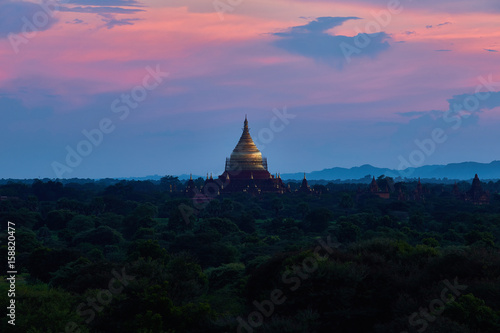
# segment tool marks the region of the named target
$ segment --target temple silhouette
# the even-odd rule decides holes
[[[281,194],[290,191],[283,182],[279,174],[272,175],[268,170],[267,159],[263,157],[253,140],[250,134],[247,117],[245,116],[243,131],[241,136],[236,146],[230,156],[225,162],[225,171],[215,179],[211,175],[206,178],[202,191],[204,193],[221,194],[225,193],[246,192],[251,194],[270,193],[277,193]],[[194,184],[191,179],[187,185],[187,191],[192,193]]]
[[[215,178],[207,173],[203,186],[197,188],[191,176],[185,187],[184,191],[189,197],[193,197],[200,193],[205,194],[200,199],[216,196],[227,193],[248,193],[254,195],[258,195],[262,193],[273,193],[282,194],[291,192],[290,187],[283,182],[279,173],[274,174],[269,173],[267,159],[262,154],[251,137],[246,115],[241,136],[230,156],[226,158],[224,172]],[[364,189],[358,188],[356,200],[371,196],[376,196],[382,199],[395,199],[399,201],[410,201],[425,202],[429,192],[422,184],[419,177],[415,190],[404,191],[400,183],[389,188],[387,184],[381,189],[374,176],[368,187]],[[452,194],[456,199],[481,205],[490,203],[490,192],[482,190],[481,183],[476,173],[470,189],[464,193],[460,192],[456,183],[453,189]],[[294,192],[306,194],[321,195],[321,192],[310,187],[305,174],[301,184]]]

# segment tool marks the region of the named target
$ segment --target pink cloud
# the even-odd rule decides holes
[[[296,17],[286,19],[277,14],[275,19],[260,18],[257,12],[241,8],[221,21],[212,13],[192,13],[183,8],[153,7],[140,14],[141,20],[132,25],[111,29],[97,29],[100,20],[87,14],[61,13],[60,24],[34,38],[17,58],[4,51],[0,56],[2,62],[8,62],[12,65],[2,70],[0,84],[14,92],[17,88],[10,83],[30,80],[29,85],[43,87],[79,106],[85,103],[85,96],[102,93],[127,91],[143,79],[145,66],[159,64],[172,73],[171,85],[160,92],[167,96],[197,93],[196,89],[206,89],[190,83],[209,79],[214,89],[230,88],[233,95],[221,100],[205,97],[203,105],[191,104],[190,110],[228,108],[249,105],[266,109],[271,104],[289,103],[295,105],[339,103],[367,103],[379,101],[392,101],[386,109],[371,112],[365,111],[355,116],[391,115],[395,111],[423,110],[443,107],[451,93],[472,87],[477,74],[490,72],[497,59],[482,50],[498,37],[496,26],[485,14],[456,14],[446,20],[454,23],[440,29],[425,29],[426,24],[444,21],[441,15],[409,7],[400,15],[394,15],[392,22],[382,29],[394,35],[395,41],[407,41],[401,44],[393,43],[388,53],[375,59],[360,59],[340,71],[306,58],[289,54],[270,45],[273,38],[270,34],[308,21],[299,18],[300,13],[334,8],[333,4],[323,3],[316,7],[303,3],[295,7]],[[341,3],[338,10],[346,15],[364,16],[363,20],[349,22],[339,28],[334,28],[334,34],[356,35],[355,27],[362,29],[372,19],[370,12],[382,7]],[[84,15],[91,26],[63,24]],[[450,48],[453,52],[439,53],[433,50]],[[410,36],[400,33],[409,30],[417,32]],[[354,116],[351,112],[344,117]]]

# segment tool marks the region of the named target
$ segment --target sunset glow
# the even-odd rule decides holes
[[[414,147],[414,140],[429,136],[433,128],[445,126],[440,116],[430,117],[435,111],[446,113],[454,96],[475,93],[477,87],[490,77],[493,84],[480,90],[491,93],[451,135],[424,164],[436,164],[466,161],[488,162],[500,158],[500,145],[473,145],[477,137],[496,143],[500,138],[499,126],[500,86],[500,34],[499,7],[495,1],[478,1],[474,10],[464,2],[450,1],[415,3],[401,0],[400,14],[390,14],[387,1],[244,1],[229,12],[217,13],[211,1],[105,1],[102,6],[93,5],[94,1],[76,0],[62,5],[28,37],[23,32],[23,16],[33,23],[33,17],[43,9],[33,2],[0,0],[0,120],[4,125],[0,145],[3,156],[9,158],[0,168],[4,177],[56,177],[51,163],[65,160],[65,146],[75,146],[84,138],[81,130],[95,128],[103,117],[112,118],[117,127],[81,164],[62,177],[144,176],[151,174],[205,173],[220,170],[223,159],[232,149],[243,118],[247,113],[253,133],[269,125],[273,109],[286,107],[295,118],[267,144],[263,154],[282,158],[269,159],[273,170],[284,172],[310,171],[337,166],[351,167],[367,163],[383,167],[398,168],[398,156],[408,155]],[[149,67],[169,72],[169,76],[156,88],[121,122],[111,108],[113,101],[142,83]],[[7,9],[15,6],[22,15],[14,19]],[[378,26],[380,34],[374,36],[368,28]],[[346,56],[345,43],[356,49]]]

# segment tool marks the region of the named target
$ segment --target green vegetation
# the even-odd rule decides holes
[[[35,180],[32,184],[10,182],[0,186],[0,212],[1,220],[16,222],[16,265],[19,271],[16,287],[16,327],[7,324],[7,318],[1,319],[1,332],[98,332],[150,333],[207,332],[446,332],[491,333],[500,331],[500,194],[500,182],[482,185],[492,193],[490,205],[475,205],[455,199],[451,194],[453,185],[425,183],[426,199],[420,202],[357,195],[359,184],[323,184],[314,186],[321,194],[265,194],[253,196],[242,193],[220,197],[196,204],[182,192],[183,185],[177,178],[168,176],[156,183],[148,181],[77,181],[65,183]],[[451,298],[443,289],[455,280],[466,288],[461,295]],[[432,308],[441,297],[451,300],[440,309]],[[0,284],[0,292],[5,295],[9,287],[4,275]],[[0,306],[6,309],[8,298],[1,297]],[[7,257],[7,246],[0,247],[3,259]],[[413,189],[417,183],[405,183],[402,188]]]

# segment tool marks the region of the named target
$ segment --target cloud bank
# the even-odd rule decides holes
[[[31,32],[33,29],[29,27],[34,25],[37,31],[43,31],[48,29],[56,23],[57,19],[54,17],[53,6],[48,6],[42,7],[41,5],[29,2],[17,1],[0,0],[0,38],[5,38],[9,36],[9,34],[16,34],[26,31]]]
[[[360,19],[357,17],[320,17],[305,25],[292,27],[283,32],[273,33],[272,35],[279,38],[274,43],[274,45],[291,53],[303,56],[341,68],[346,62],[350,62],[350,57],[374,57],[390,47],[387,41],[391,38],[383,32],[372,34],[361,34],[351,37],[339,35],[332,35],[326,32],[335,27],[342,25],[346,21]]]

